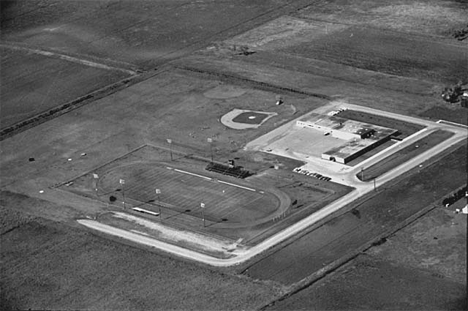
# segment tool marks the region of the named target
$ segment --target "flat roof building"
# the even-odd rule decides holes
[[[346,141],[344,144],[326,151],[320,156],[324,159],[338,162],[344,164],[385,142],[389,140],[391,136],[397,133],[397,130],[380,126],[328,115],[311,114],[295,122],[296,125],[304,128],[308,128],[322,132],[327,135]]]

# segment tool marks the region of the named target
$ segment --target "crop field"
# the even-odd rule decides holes
[[[424,36],[436,36],[443,39],[451,35],[451,32],[466,25],[466,4],[462,1],[440,1],[436,0],[418,1],[395,1],[379,0],[363,2],[359,0],[340,0],[332,2],[326,1],[320,1],[315,5],[300,10],[297,15],[305,18],[322,20],[326,20],[333,23],[339,23],[364,26],[369,28],[373,28],[405,32],[410,33],[416,33]]]
[[[160,1],[140,1],[137,7],[133,1],[67,1],[67,6],[60,0],[51,0],[48,6],[39,1],[32,1],[12,1],[4,7],[2,19],[2,39],[32,45],[63,49],[76,55],[88,55],[95,58],[112,60],[147,69],[153,68],[164,60],[172,59],[198,48],[208,40],[225,35],[236,28],[248,27],[250,22],[257,22],[255,18],[268,12],[275,14],[275,10],[281,8],[284,1],[268,1],[261,3],[253,3],[243,0],[231,5],[220,2],[204,3],[196,3],[186,0],[174,2]]]
[[[434,43],[415,37],[373,29],[364,29],[360,27],[350,27],[343,30],[334,32],[333,35],[315,39],[310,43],[302,43],[280,50],[285,53],[331,62],[368,70],[381,72],[394,75],[446,83],[453,83],[460,79],[466,78],[466,48]],[[431,50],[431,54],[423,53],[429,49]]]
[[[15,221],[16,227],[2,233],[2,249],[0,256],[2,263],[0,287],[1,295],[0,305],[2,310],[25,310],[29,309],[42,310],[167,310],[171,309],[194,310],[227,310],[256,309],[278,295],[278,290],[266,284],[253,282],[227,274],[220,274],[205,267],[182,261],[151,251],[104,238],[67,224],[23,215],[7,209],[2,205],[0,209],[3,220]],[[30,204],[38,205],[32,200],[27,200],[17,205]]]
[[[449,279],[445,279],[434,273],[411,268],[404,265],[396,265],[381,258],[377,258],[364,254],[359,256],[349,265],[345,265],[336,273],[330,275],[326,280],[320,281],[287,299],[277,302],[270,307],[262,308],[262,310],[294,311],[299,310],[380,310],[384,309],[397,310],[464,310],[466,306],[464,299],[465,294],[464,285]],[[408,298],[401,299],[402,295]],[[433,286],[436,282],[437,287]]]
[[[1,65],[1,89],[2,99],[0,103],[1,114],[0,119],[1,129],[7,127],[40,113],[84,95],[132,75],[122,71],[102,69],[57,58],[53,58],[23,50],[13,49],[0,45]],[[80,88],[74,88],[77,84]]]

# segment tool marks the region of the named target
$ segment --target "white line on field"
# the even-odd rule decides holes
[[[17,50],[21,50],[36,54],[51,57],[55,57],[67,61],[72,62],[91,67],[107,70],[113,70],[123,72],[132,75],[138,74],[135,71],[122,68],[114,67],[94,62],[69,56],[63,54],[52,52],[29,48],[9,45],[1,44],[0,43],[0,47],[8,48]]]
[[[255,192],[256,190],[254,189],[242,186],[227,182],[219,180],[220,183],[222,183],[236,187],[251,191]]]
[[[211,178],[201,175],[185,171],[177,169],[174,169],[175,171],[190,175],[202,178],[209,180],[213,180]]]
[[[252,188],[250,188],[243,186],[227,182],[220,180],[215,180],[221,183],[229,185],[251,191],[256,192],[256,190]],[[181,170],[177,169],[173,169],[174,171],[176,171],[182,173],[187,174],[198,177],[208,180],[213,180],[212,178],[197,174]],[[165,168],[170,169],[171,169],[173,168],[168,167]]]

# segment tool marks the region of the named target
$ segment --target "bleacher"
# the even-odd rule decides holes
[[[253,173],[243,169],[243,168],[239,166],[225,165],[217,163],[211,163],[207,165],[206,170],[218,173],[225,175],[231,176],[242,179],[253,175]]]

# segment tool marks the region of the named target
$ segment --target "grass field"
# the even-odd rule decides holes
[[[160,205],[175,212],[194,211],[186,213],[200,218],[200,213],[202,209],[207,220],[217,221],[224,218],[229,222],[246,224],[257,221],[268,216],[277,210],[280,202],[277,198],[268,193],[261,193],[255,189],[246,187],[225,181],[213,179],[209,177],[175,169],[148,164],[135,164],[115,169],[107,173],[100,179],[99,184],[103,192],[107,193],[117,188],[124,189],[128,202],[137,201],[136,205],[153,200],[148,208],[157,210],[156,204]],[[125,185],[119,185],[119,177],[125,179]],[[162,192],[159,196],[155,193],[156,187]],[[203,202],[204,208],[200,207]]]

